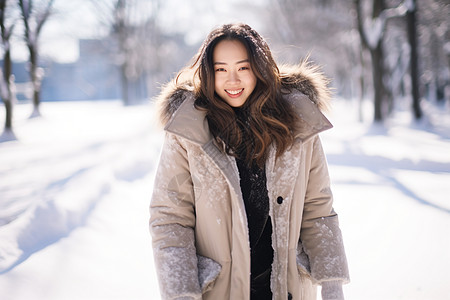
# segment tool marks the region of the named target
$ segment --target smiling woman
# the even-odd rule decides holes
[[[174,82],[166,87],[160,98],[162,122],[165,126],[166,135],[155,180],[151,203],[150,229],[152,234],[155,263],[163,299],[235,299],[246,300],[293,299],[316,300],[316,285],[322,285],[322,299],[343,300],[342,283],[349,281],[347,263],[337,216],[332,207],[333,202],[325,157],[318,134],[332,126],[319,109],[326,106],[329,96],[325,78],[313,67],[306,63],[284,72],[279,70],[264,39],[247,24],[225,24],[208,35],[191,67],[181,71]]]

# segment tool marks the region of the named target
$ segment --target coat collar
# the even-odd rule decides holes
[[[194,97],[193,93],[189,91],[185,91],[184,100],[167,123],[164,129],[167,131],[187,139],[194,143],[198,144],[202,146],[212,141],[213,137],[210,132],[205,112],[194,107]],[[328,120],[322,113],[315,103],[314,103],[305,95],[298,91],[294,91],[285,95],[285,100],[289,102],[300,117],[299,120],[299,129],[296,134],[296,138],[306,141],[311,137],[325,130],[332,128],[331,124]]]
[[[192,92],[186,91],[184,100],[168,122],[164,129],[167,131],[187,139],[199,145],[204,145],[212,140],[213,136],[210,132],[205,112],[194,107],[194,96]]]

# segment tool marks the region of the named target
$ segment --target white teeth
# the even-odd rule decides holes
[[[240,90],[226,90],[227,93],[234,95],[238,94],[244,90],[242,89],[238,89]]]

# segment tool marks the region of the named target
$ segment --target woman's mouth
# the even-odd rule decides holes
[[[235,98],[233,97],[238,97],[243,93],[244,89],[242,88],[243,89],[231,90],[225,90],[225,91],[230,97]]]

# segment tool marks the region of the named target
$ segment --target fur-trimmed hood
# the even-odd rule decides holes
[[[320,70],[320,68],[306,61],[296,65],[283,65],[279,67],[281,78],[282,91],[285,96],[286,100],[296,107],[301,119],[302,123],[310,124],[311,127],[318,127],[318,122],[322,123],[324,117],[321,113],[319,119],[316,119],[314,109],[325,113],[330,105],[330,91],[328,87],[329,81]],[[156,98],[156,102],[158,110],[160,123],[167,129],[175,114],[187,99],[194,100],[193,84],[190,80],[179,83],[172,81],[163,87],[161,94]],[[325,118],[327,124],[324,128],[316,131],[320,131],[332,127]]]

